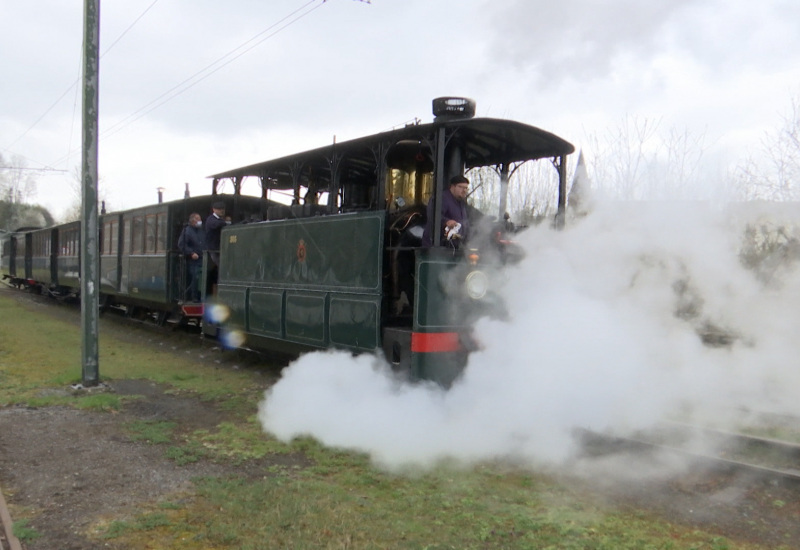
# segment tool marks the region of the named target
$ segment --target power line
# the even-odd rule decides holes
[[[179,96],[223,68],[311,13],[327,2],[327,0],[310,0],[306,3],[214,61],[193,74],[132,113],[109,128],[103,131],[102,136],[107,137],[112,136],[173,99]],[[109,52],[144,16],[159,0],[154,0],[109,47],[101,56]],[[77,85],[79,78],[61,95],[33,125],[11,144],[17,143],[21,139],[47,115],[63,97]],[[57,165],[68,160],[76,153],[70,150],[65,156],[50,164]],[[371,0],[356,0],[360,2],[369,4]],[[310,9],[306,9],[316,2],[319,3]]]
[[[2,149],[11,153],[10,149],[21,140],[47,116],[61,101],[64,97],[74,89],[77,90],[77,85],[81,80],[79,75],[56,100],[20,135],[9,144]],[[100,56],[101,58],[111,50],[144,16],[159,0],[154,0],[126,29],[125,29]],[[67,158],[73,154],[68,153]],[[79,68],[78,73],[81,73]]]
[[[159,0],[154,0],[116,39],[100,56],[101,58],[107,53],[129,32],[154,6]]]
[[[44,113],[40,116],[19,136],[13,141],[2,149],[5,151],[10,151],[11,146],[12,147],[22,139],[43,119],[61,100],[65,96],[77,85],[78,79],[72,85],[65,90],[51,106],[46,109]]]
[[[66,170],[62,170],[58,168],[25,168],[21,166],[0,166],[0,170],[12,170],[16,172],[66,172]]]
[[[54,168],[50,165],[33,160],[23,155],[10,150],[5,150],[13,156],[28,162],[41,165],[41,168],[31,168],[19,166],[6,165],[0,164],[0,169],[33,171],[44,172],[67,172],[64,170]]]
[[[310,0],[305,4],[298,8],[217,59],[171,88],[101,133],[101,137],[110,137],[137,121],[151,112],[187,91],[229,64],[298,21],[323,5],[327,0],[323,0],[311,9],[306,8],[320,0]],[[75,153],[71,153],[52,163],[57,165],[69,159]]]
[[[47,167],[39,168],[30,168],[18,166],[0,166],[0,170],[6,170],[32,172],[56,172],[63,173],[68,171],[66,170]]]
[[[242,49],[252,42],[294,16],[319,0],[311,0],[304,5],[289,14],[206,66],[199,70],[106,130],[103,134],[107,137],[113,135],[151,112],[187,91],[240,57],[325,4],[324,0],[316,6],[292,19],[282,26],[245,49]]]

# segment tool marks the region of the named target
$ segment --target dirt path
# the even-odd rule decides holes
[[[137,394],[145,397],[129,404],[118,414],[88,412],[59,407],[33,409],[18,407],[0,409],[0,477],[4,491],[15,506],[37,510],[37,517],[28,524],[42,536],[24,546],[29,550],[113,548],[113,544],[94,545],[81,534],[101,518],[135,514],[140,503],[151,503],[166,495],[191,491],[191,479],[197,476],[216,476],[234,473],[231,468],[202,461],[180,467],[165,457],[163,447],[132,440],[122,427],[134,420],[168,420],[192,428],[214,428],[221,419],[218,413],[200,401],[167,395],[159,388],[146,381],[118,381],[109,390],[124,394]]]
[[[136,421],[174,422],[182,433],[202,429],[212,431],[226,417],[211,404],[189,396],[165,393],[165,388],[146,380],[114,380],[95,389],[79,389],[78,392],[112,392],[122,396],[137,396],[116,413],[83,411],[64,407],[29,408],[16,406],[0,409],[0,485],[8,503],[14,509],[35,510],[35,517],[27,524],[41,536],[22,543],[24,550],[82,550],[98,548],[115,548],[113,540],[95,544],[82,533],[104,518],[133,516],[142,505],[156,502],[162,497],[192,492],[192,479],[199,476],[251,475],[254,465],[230,466],[203,460],[181,466],[166,457],[164,447],[133,439],[125,427]],[[223,368],[237,368],[249,360],[234,352],[222,353],[213,341],[202,340],[197,333],[172,331],[151,326],[132,326],[121,319],[105,318],[101,320],[105,331],[117,338],[144,346],[159,345],[183,357],[187,353]],[[79,323],[79,310],[74,307],[54,304],[51,300],[0,286],[0,291],[43,313],[74,323]],[[48,393],[75,393],[72,387],[46,389]],[[271,377],[265,375],[265,388]]]

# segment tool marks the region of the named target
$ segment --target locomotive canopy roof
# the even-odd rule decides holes
[[[449,130],[449,134],[463,144],[465,168],[494,165],[571,154],[574,150],[573,145],[554,134],[532,126],[511,120],[488,118],[470,118],[415,125],[329,145],[299,153],[219,173],[208,177],[216,179],[232,178],[236,179],[251,176],[262,178],[264,185],[270,188],[281,189],[293,187],[291,172],[299,167],[320,174],[330,171],[330,159],[334,153],[342,158],[344,171],[372,170],[375,165],[375,152],[380,145],[390,147],[402,142],[418,142],[423,149],[425,143],[434,144],[436,130],[443,126]]]

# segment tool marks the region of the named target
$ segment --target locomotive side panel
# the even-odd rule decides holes
[[[222,264],[220,268],[219,297],[232,309],[228,326],[256,336],[280,339],[314,348],[322,348],[330,345],[357,350],[374,350],[379,344],[382,295],[382,254],[385,214],[381,212],[365,212],[334,216],[324,216],[229,227],[222,232]]]

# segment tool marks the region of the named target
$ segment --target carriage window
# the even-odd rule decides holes
[[[156,252],[159,253],[165,252],[167,249],[167,214],[164,212],[157,214],[157,243]]]
[[[131,220],[126,218],[123,222],[123,255],[127,256],[130,254],[131,246],[131,240],[129,236],[131,235]]]
[[[156,216],[153,214],[145,216],[145,248],[144,252],[151,254],[156,252]]]
[[[77,239],[77,232],[74,230],[70,230],[65,233],[65,245],[64,249],[67,256],[77,256],[78,246],[76,241]]]
[[[102,255],[113,255],[117,253],[118,245],[118,222],[114,221],[110,221],[103,224],[102,240],[103,238],[102,251]]]
[[[102,239],[102,248],[101,255],[105,255],[110,253],[111,230],[110,229],[111,224],[112,223],[108,222],[103,224]]]
[[[142,216],[137,216],[133,218],[133,224],[131,234],[131,240],[132,254],[143,254],[143,236],[144,222]]]
[[[119,225],[117,221],[110,222],[110,246],[109,251],[111,255],[116,255],[118,251]]]

